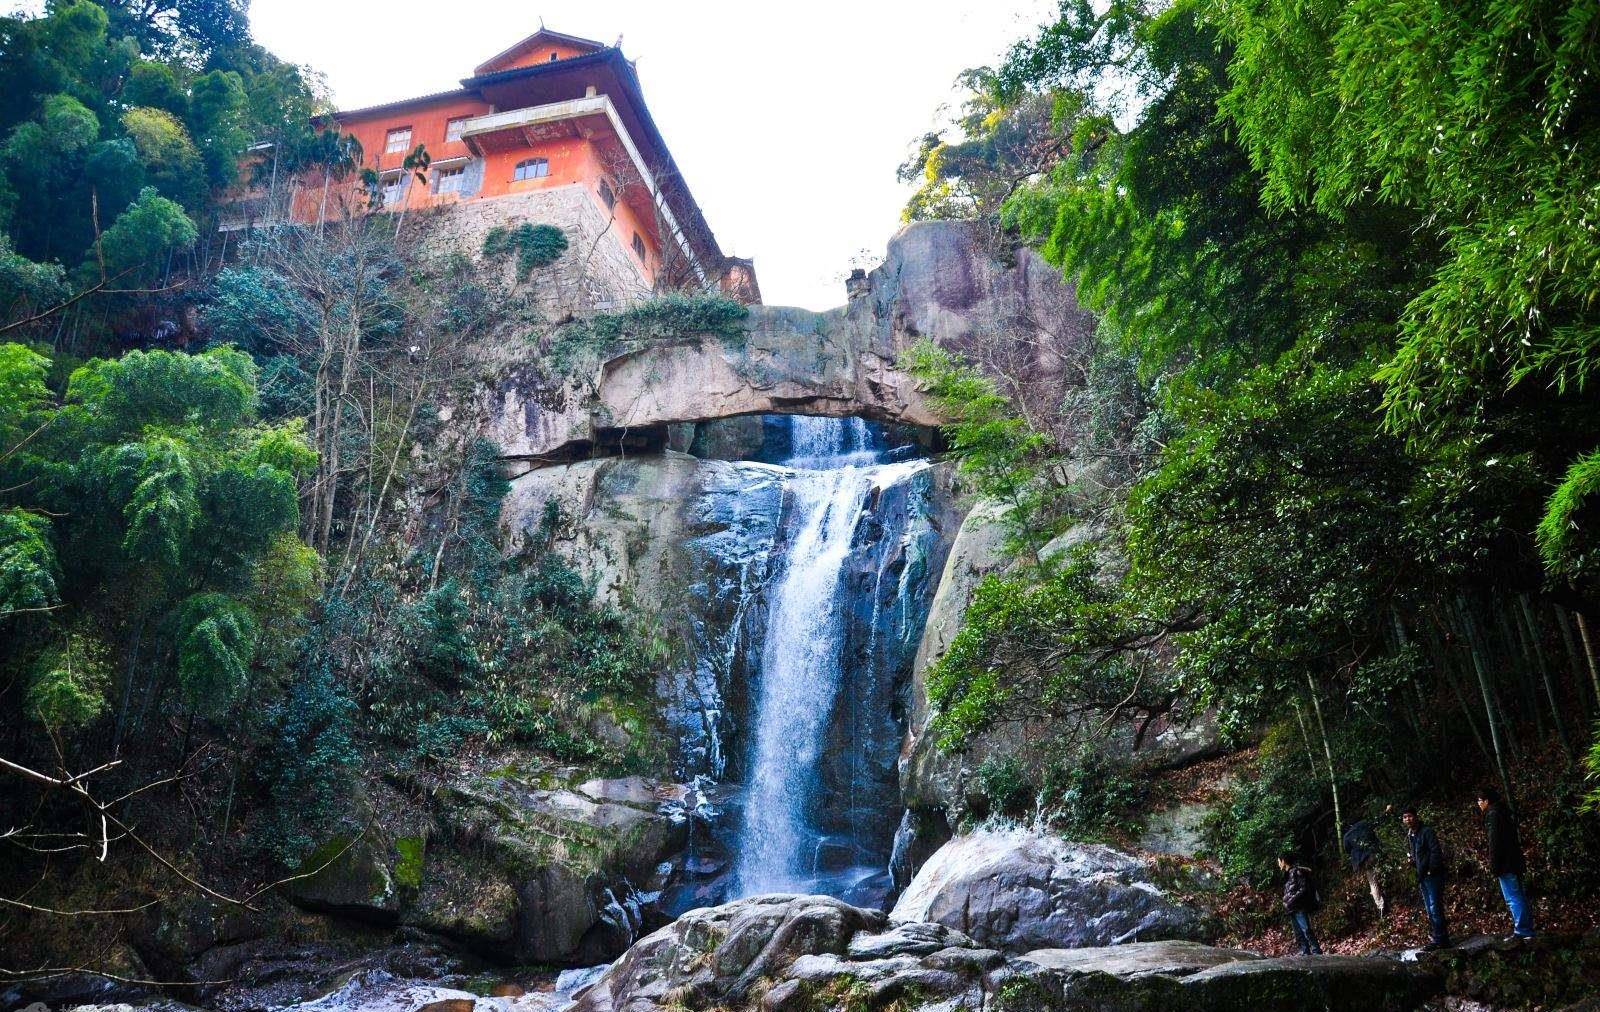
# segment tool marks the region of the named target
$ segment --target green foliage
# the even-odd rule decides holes
[[[1551,495],[1537,529],[1538,548],[1545,564],[1553,574],[1568,575],[1585,571],[1593,565],[1589,540],[1583,537],[1583,525],[1578,522],[1587,498],[1600,489],[1600,450],[1573,463],[1565,477]]]
[[[1136,831],[1141,821],[1137,810],[1145,795],[1144,789],[1125,763],[1107,757],[1101,747],[1057,744],[1057,752],[1047,762],[1042,783],[1041,797],[1054,824],[1071,840],[1093,840],[1116,834]]]
[[[1016,722],[1041,711],[1062,714],[1099,705],[1136,708],[1152,703],[1162,693],[1158,678],[1146,681],[1139,659],[1118,657],[1118,646],[1131,650],[1159,632],[1131,610],[1115,583],[1105,579],[1090,552],[1079,550],[1042,564],[1036,571],[988,576],[977,586],[958,633],[928,675],[928,697],[937,710],[933,723],[942,748],[957,748],[997,722]]]
[[[1065,152],[1067,139],[1058,132],[1062,119],[1056,111],[1056,95],[1007,92],[995,70],[985,67],[964,71],[957,82],[968,94],[954,125],[958,140],[947,140],[941,132],[928,133],[920,140],[916,153],[897,170],[901,182],[918,184],[902,215],[907,221],[938,219],[992,219],[1020,181],[1047,168]]]
[[[231,348],[217,348],[196,355],[135,351],[117,359],[96,359],[71,374],[66,400],[80,409],[74,413],[96,437],[109,440],[137,435],[148,427],[193,427],[214,432],[244,424],[256,408],[255,391],[256,369],[249,357]]]
[[[992,377],[925,339],[912,346],[902,357],[902,365],[918,379],[940,414],[952,420],[943,427],[952,450],[958,455],[960,472],[973,482],[976,494],[1004,504],[1015,544],[1030,540],[1035,548],[1056,533],[1049,524],[1041,522],[1064,490],[1058,478],[1060,453],[1049,437],[1033,428],[1023,419]]]
[[[533,270],[552,264],[568,250],[568,240],[564,231],[558,227],[545,224],[536,225],[524,223],[514,226],[497,226],[488,232],[483,243],[484,257],[504,257],[516,253],[516,275],[519,281],[527,281]]]
[[[299,522],[297,479],[316,460],[299,423],[263,427],[256,422],[255,368],[247,356],[225,347],[194,356],[164,351],[133,352],[119,359],[94,359],[72,371],[62,404],[48,388],[50,361],[17,345],[0,345],[0,385],[8,395],[0,415],[0,436],[12,450],[0,462],[0,484],[14,500],[0,505],[0,581],[6,610],[22,609],[0,629],[10,656],[30,669],[28,712],[53,727],[89,724],[102,715],[105,695],[121,679],[119,699],[130,700],[136,683],[152,697],[171,676],[183,707],[214,719],[227,714],[249,684],[259,645],[273,671],[286,668],[289,637],[313,596],[320,563],[292,534]],[[128,624],[136,649],[126,644]]]
[[[0,17],[0,242],[0,324],[66,301],[58,265],[85,265],[74,281],[79,291],[103,280],[100,261],[118,282],[77,307],[128,309],[126,290],[148,287],[149,274],[125,268],[165,267],[168,254],[195,241],[195,221],[210,222],[248,147],[258,136],[284,142],[283,151],[297,150],[309,136],[314,84],[300,70],[249,44],[239,0],[165,0],[137,5],[66,0],[45,4],[42,16]],[[101,316],[96,328],[106,330],[117,321]],[[142,195],[148,185],[164,203]]]
[[[49,525],[45,518],[14,508],[0,509],[0,621],[17,612],[47,608],[56,602],[58,569],[53,546],[49,538]]]
[[[221,593],[211,592],[194,595],[185,601],[179,610],[178,675],[185,700],[192,709],[214,716],[224,713],[241,695],[249,676],[249,668],[255,653],[259,631],[254,617],[244,604]]]
[[[595,315],[568,325],[557,332],[550,345],[547,358],[558,372],[573,372],[581,363],[598,362],[619,353],[652,344],[681,341],[707,335],[734,344],[745,339],[743,323],[748,316],[748,308],[735,300],[722,295],[669,293],[629,307],[620,313]]]
[[[195,472],[184,446],[172,437],[157,436],[143,443],[124,444],[113,451],[107,468],[123,486],[131,485],[123,510],[125,526],[122,547],[132,561],[178,566],[183,548],[197,518],[198,508]]]
[[[59,643],[47,648],[35,662],[32,679],[28,687],[26,707],[30,715],[52,731],[84,727],[100,716],[107,704],[105,693],[111,678],[110,650],[88,629],[76,629],[65,634]]]
[[[197,235],[196,228],[180,205],[157,194],[153,188],[146,188],[104,233],[99,244],[98,256],[103,257],[104,269],[112,276],[148,277],[161,263],[168,252],[193,244]]]
[[[44,384],[50,360],[21,344],[0,344],[0,449],[9,450],[25,435],[24,427],[35,414],[49,402],[49,391]]]
[[[122,115],[122,126],[134,143],[142,161],[151,169],[160,172],[175,174],[194,172],[198,167],[199,153],[181,121],[173,114],[162,109],[147,107],[132,107]]]
[[[1028,771],[1020,756],[1013,754],[987,756],[973,772],[978,789],[991,813],[1006,815],[1018,815],[1031,803],[1033,786],[1029,778]]]
[[[1337,805],[1347,818],[1369,792],[1440,775],[1411,765],[1421,750],[1481,747],[1484,762],[1515,763],[1532,736],[1570,715],[1571,671],[1551,671],[1552,632],[1513,598],[1554,577],[1588,614],[1596,582],[1585,526],[1599,412],[1585,387],[1592,369],[1600,125],[1581,112],[1597,99],[1596,9],[1528,0],[1498,8],[1340,0],[1303,4],[1073,0],[999,67],[971,72],[961,140],[926,139],[910,166],[925,177],[911,213],[930,216],[1003,198],[1000,219],[1060,269],[1099,318],[1100,371],[1057,406],[1024,403],[1006,370],[921,346],[906,361],[954,424],[947,434],[977,492],[1009,508],[1015,563],[984,583],[929,687],[942,744],[957,748],[1002,720],[1071,727],[1115,708],[1116,690],[1157,672],[1145,713],[1212,703],[1229,732],[1273,725],[1297,747],[1264,750],[1259,776],[1239,788],[1222,854],[1231,872],[1255,874],[1282,844],[1329,845]],[[1088,520],[1107,533],[1098,566],[1079,555],[1036,561],[1061,534]],[[1127,451],[1121,486],[1090,466],[1094,450]],[[1102,481],[1114,499],[1097,512],[1078,489]],[[1063,784],[1087,769],[1082,755],[1060,765]]]
[[[34,263],[20,256],[13,251],[9,237],[0,232],[0,312],[10,317],[21,318],[33,311],[64,301],[68,295],[64,271],[59,265]],[[0,226],[4,215],[0,214]]]
[[[252,834],[261,847],[292,867],[334,821],[348,792],[351,773],[361,759],[354,735],[355,706],[326,668],[315,667],[301,672],[283,700],[268,707],[266,717],[268,741],[258,772],[269,803]]]

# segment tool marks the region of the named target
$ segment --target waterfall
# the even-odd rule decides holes
[[[735,891],[741,895],[778,891],[843,893],[864,878],[881,873],[887,860],[884,825],[892,831],[896,811],[871,811],[892,805],[892,759],[897,729],[890,712],[894,672],[878,669],[900,664],[900,653],[881,648],[885,584],[902,596],[889,602],[900,618],[890,629],[899,645],[920,627],[920,608],[904,599],[907,560],[917,557],[932,534],[921,515],[926,496],[907,489],[931,465],[924,458],[889,462],[878,433],[861,420],[796,417],[789,420],[789,452],[781,467],[783,517],[767,598],[752,710],[743,817],[736,848]],[[885,570],[893,564],[900,570],[885,582]]]

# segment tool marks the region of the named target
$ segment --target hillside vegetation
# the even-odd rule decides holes
[[[923,347],[911,361],[957,419],[950,438],[981,493],[1007,504],[1013,567],[981,584],[964,628],[930,679],[942,746],[955,750],[1009,722],[1082,729],[1084,711],[1150,724],[1211,709],[1232,742],[1261,744],[1212,818],[1210,848],[1230,875],[1268,885],[1284,848],[1338,860],[1340,828],[1414,800],[1429,818],[1469,804],[1474,782],[1497,783],[1521,807],[1539,884],[1554,903],[1594,896],[1600,771],[1595,473],[1600,407],[1592,384],[1599,359],[1600,13],[1583,3],[1114,2],[1061,4],[1055,21],[1015,46],[1001,65],[968,71],[969,98],[954,130],[925,138],[901,175],[919,185],[907,218],[994,216],[997,242],[1023,241],[1059,267],[1099,318],[1098,346],[1064,404],[1040,413],[1014,396],[1028,380]],[[1029,756],[977,771],[997,811],[1040,810],[1074,835],[1114,834],[1139,823],[1152,791],[1068,732]],[[1472,824],[1452,842],[1467,853],[1480,833]]]

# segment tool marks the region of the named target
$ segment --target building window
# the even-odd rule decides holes
[[[450,118],[447,122],[445,141],[452,142],[461,140],[463,127],[468,117]]]
[[[548,160],[544,158],[532,158],[520,162],[515,166],[513,180],[517,181],[547,177],[549,173],[549,167]]]
[[[558,59],[558,52],[551,52],[549,58],[549,62],[556,62]]]
[[[385,148],[385,153],[403,153],[409,151],[412,134],[412,128],[408,127],[392,129],[387,132]]]
[[[647,258],[646,246],[640,235],[636,231],[632,237],[632,248],[642,262]]]
[[[459,193],[463,191],[465,180],[465,166],[439,170],[436,175],[436,192],[441,194],[450,193]]]
[[[406,177],[405,173],[401,173],[386,177],[382,181],[381,195],[384,206],[394,206],[402,200],[404,193],[404,185]]]
[[[616,197],[614,192],[608,181],[602,178],[599,183],[598,191],[601,198],[608,210],[614,210],[616,203]]]

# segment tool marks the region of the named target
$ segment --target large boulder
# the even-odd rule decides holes
[[[1319,957],[1264,958],[1243,950],[1217,948],[1186,941],[1145,942],[1109,947],[1038,950],[1010,957],[944,924],[921,922],[885,923],[883,915],[820,896],[772,895],[696,910],[639,942],[578,997],[570,1012],[813,1012],[840,1009],[862,1012],[993,1009],[997,1012],[1224,1012],[1297,1012],[1312,1008],[1334,1012],[1411,1012],[1438,993],[1440,976],[1425,966],[1385,958]]]
[[[1243,950],[1221,949],[1178,940],[1097,948],[1034,951],[1020,961],[1034,968],[1008,981],[1005,1007],[1055,1012],[1219,1012],[1317,1009],[1323,1012],[1408,1012],[1423,1007],[1442,990],[1442,978],[1426,968],[1389,957],[1302,956],[1267,958]]]
[[[667,1007],[708,1008],[720,1005],[741,1006],[758,985],[766,986],[802,956],[845,953],[852,938],[863,929],[881,927],[885,916],[828,897],[775,894],[746,899],[716,907],[693,910],[636,944],[578,999],[571,1012],[646,1012]]]
[[[1020,829],[986,829],[953,839],[923,864],[890,913],[898,921],[934,921],[964,932],[983,945],[1018,954],[1035,949],[1110,945],[1139,940],[1205,937],[1209,926],[1201,910],[1179,901],[1152,881],[1152,869],[1144,860],[1103,845],[1071,843],[1049,834]]]
[[[637,938],[643,925],[642,905],[634,894],[653,884],[660,865],[683,848],[686,825],[669,811],[680,790],[641,778],[593,780],[573,785],[550,784],[503,769],[492,774],[439,786],[433,801],[448,838],[471,842],[471,856],[455,852],[429,853],[417,902],[405,916],[409,923],[461,939],[495,954],[525,961],[588,965],[615,957]]]

